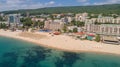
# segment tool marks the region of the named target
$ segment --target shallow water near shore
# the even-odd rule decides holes
[[[41,47],[35,44],[23,41],[10,38],[4,37],[0,37],[0,67],[120,67],[120,56],[118,55],[103,54],[97,53],[75,53],[62,51]]]

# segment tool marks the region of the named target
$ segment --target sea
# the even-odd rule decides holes
[[[57,50],[49,48],[44,48],[46,47],[39,46],[36,44],[24,41],[11,38],[5,37],[0,36],[0,67],[120,67],[120,55],[109,54],[95,53],[86,52],[76,53],[64,51]]]

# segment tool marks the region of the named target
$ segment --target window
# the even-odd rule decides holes
[[[114,28],[114,33],[117,33],[118,29],[116,28]]]
[[[109,33],[108,32],[108,27],[106,27],[105,32]]]
[[[119,29],[119,35],[120,33],[120,27]]]
[[[111,26],[110,28],[110,33],[112,33],[112,29],[113,30]]]
[[[102,34],[104,31],[104,27],[102,27]]]

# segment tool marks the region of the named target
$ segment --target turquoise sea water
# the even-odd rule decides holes
[[[32,43],[30,43],[23,41],[10,38],[2,37],[0,37],[0,67],[120,67],[120,56],[114,55],[103,54],[93,53],[76,53],[66,52],[50,49],[41,47],[36,45]]]

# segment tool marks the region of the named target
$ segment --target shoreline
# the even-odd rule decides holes
[[[120,54],[111,53],[105,52],[92,51],[79,50],[68,50],[60,48],[50,46],[38,43],[29,41],[28,40],[13,38],[15,37],[4,36],[0,35],[0,36],[4,37],[11,38],[24,41],[26,42],[26,41],[30,43],[36,44],[38,46],[50,49],[54,49],[55,50],[68,52],[77,53],[87,53],[91,52],[89,53],[102,54],[106,54],[113,55],[120,56]]]
[[[39,46],[47,48],[52,49],[63,51],[70,52],[77,52],[75,53],[82,52],[80,53],[87,52],[85,53],[89,52],[93,53],[91,52],[98,54],[96,53],[107,54],[114,55],[112,54],[116,55],[120,55],[120,52],[111,52],[113,50],[107,51],[102,51],[102,49],[98,48],[96,48],[92,47],[94,48],[83,47],[79,47],[80,49],[73,49],[74,47],[74,43],[70,50],[69,46],[68,48],[65,47],[55,46],[53,46],[57,44],[50,45],[52,44],[46,44],[43,42],[43,43],[39,41],[41,40],[42,41],[43,40],[44,41],[47,40],[46,41],[50,39],[44,39],[37,40],[28,38],[22,37],[18,35],[20,32],[15,32],[17,33],[13,32],[10,33],[16,33],[12,35],[11,36],[6,34],[3,34],[2,35],[0,30],[0,36],[12,38],[24,41],[30,42],[35,44]],[[118,45],[111,45],[114,46],[118,46],[120,49],[120,46]],[[6,32],[4,32],[2,31],[4,33]],[[63,36],[62,34],[61,36]],[[38,40],[39,42],[37,42]],[[62,44],[61,46],[63,46]],[[119,49],[117,50],[119,51]],[[56,36],[55,35],[55,37],[56,37]],[[58,35],[58,37],[59,37],[59,36]],[[64,41],[64,43],[65,43],[65,42]],[[69,45],[69,44],[68,43],[68,45]],[[82,43],[82,45],[83,45],[83,44]],[[108,46],[108,45],[107,44],[107,46]],[[97,45],[97,47],[98,47],[98,46]],[[102,45],[102,47],[103,47],[103,46]],[[81,49],[81,48],[82,48],[83,49]],[[88,48],[88,49],[87,50],[87,48]],[[111,48],[110,47],[110,49],[111,49]],[[116,48],[115,47],[115,49],[116,49]],[[91,50],[90,51],[90,49],[91,49]],[[98,49],[98,50],[97,51],[97,49]],[[106,50],[107,50],[107,49],[106,48]]]

